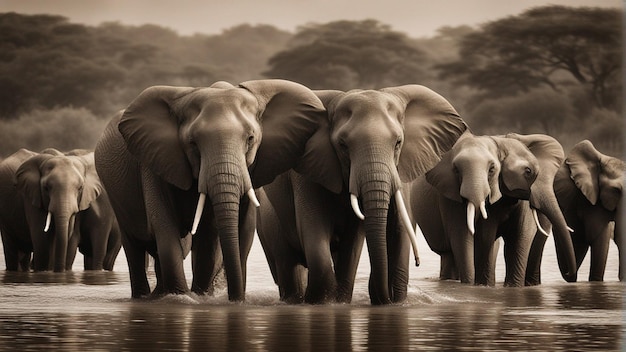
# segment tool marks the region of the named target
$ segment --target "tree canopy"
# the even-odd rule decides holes
[[[106,117],[125,106],[141,91],[151,85],[161,84],[195,86],[207,86],[220,79],[237,83],[245,80],[262,78],[261,72],[266,69],[267,59],[283,47],[291,35],[268,25],[257,26],[243,25],[232,28],[219,35],[180,36],[172,30],[155,25],[127,26],[116,23],[106,23],[96,27],[70,23],[65,17],[46,15],[23,15],[15,13],[0,14],[0,119],[14,119],[34,109],[52,109],[56,107],[83,107],[101,117]]]
[[[512,16],[488,23],[478,30],[466,36],[460,43],[458,60],[438,66],[441,71],[441,77],[476,88],[489,96],[498,97],[526,92],[540,86],[547,86],[559,92],[575,82],[587,89],[595,105],[600,108],[621,109],[621,78],[622,32],[621,27],[622,15],[620,9],[555,6],[546,6],[531,9],[517,16]]]
[[[427,74],[424,62],[427,58],[424,52],[411,42],[405,34],[391,30],[389,26],[374,20],[365,20],[361,21],[337,21],[324,24],[310,24],[299,28],[286,49],[269,58],[270,69],[263,74],[267,77],[290,79],[300,82],[314,89],[335,89],[346,90],[356,88],[368,89],[423,81]]]

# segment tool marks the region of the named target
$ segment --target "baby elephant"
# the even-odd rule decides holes
[[[32,268],[36,271],[52,270],[59,272],[71,270],[78,247],[84,256],[84,270],[111,270],[121,247],[121,237],[115,216],[95,169],[93,152],[82,150],[75,150],[64,154],[54,149],[46,149],[40,154],[25,149],[21,149],[0,163],[0,229],[2,236],[7,270],[30,270],[30,256],[33,252]]]

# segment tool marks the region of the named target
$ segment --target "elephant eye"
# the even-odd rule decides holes
[[[343,152],[347,152],[348,151],[348,147],[345,142],[344,140],[339,140],[338,145],[339,143],[339,146]]]
[[[495,172],[495,164],[491,163],[489,167],[489,172],[488,170],[489,175],[493,175]]]
[[[525,169],[525,174],[527,177],[531,177],[533,174],[533,172],[531,168],[527,167]]]
[[[398,149],[399,151],[402,145],[402,140],[400,139],[398,139],[396,143],[395,148],[396,152]]]

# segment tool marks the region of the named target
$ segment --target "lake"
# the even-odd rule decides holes
[[[370,306],[367,291],[369,264],[365,247],[358,271],[353,302],[349,304],[309,305],[287,305],[278,301],[278,290],[272,280],[259,241],[256,237],[248,263],[247,299],[245,303],[229,303],[224,289],[212,297],[191,295],[169,296],[154,300],[131,300],[127,266],[122,250],[113,272],[83,272],[82,257],[78,254],[72,273],[13,273],[0,270],[0,349],[20,351],[62,350],[117,351],[143,350],[192,351],[389,351],[472,350],[618,351],[626,348],[624,304],[626,285],[617,281],[618,262],[616,246],[612,243],[604,282],[594,283],[583,281],[574,284],[566,283],[559,274],[552,238],[547,241],[542,269],[543,286],[520,288],[503,288],[504,260],[499,256],[496,287],[480,287],[438,280],[439,257],[428,248],[423,238],[419,238],[421,266],[411,268],[408,300],[404,304],[379,307]],[[587,280],[589,261],[587,257],[579,274],[579,280]],[[186,259],[187,280],[191,280],[190,258]],[[2,256],[0,268],[5,269]],[[154,283],[154,272],[149,277]]]

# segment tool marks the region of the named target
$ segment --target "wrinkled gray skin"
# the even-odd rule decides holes
[[[113,211],[95,170],[93,153],[85,150],[76,150],[64,154],[54,149],[48,149],[39,154],[23,149],[6,158],[0,165],[0,220],[7,270],[29,270],[30,251],[34,252],[32,268],[36,271],[53,270],[57,272],[71,270],[76,253],[77,247],[84,255],[84,270],[111,270],[121,247],[121,237]],[[46,231],[47,214],[50,213],[50,223]]]
[[[331,301],[347,302],[351,300],[355,274],[364,238],[367,242],[371,266],[369,290],[372,305],[405,301],[407,289],[410,241],[400,222],[395,200],[396,191],[435,164],[442,153],[449,149],[467,127],[454,109],[443,97],[423,86],[408,85],[378,90],[330,91],[316,91],[327,110],[327,121],[308,142],[304,157],[292,173],[280,176],[273,184],[264,187],[264,194],[273,205],[273,209],[261,209],[258,230],[260,238],[283,301],[317,303]],[[350,194],[356,196],[365,220],[360,220],[351,207]]]
[[[227,279],[229,300],[242,301],[245,297],[246,260],[252,243],[256,219],[256,209],[247,195],[248,191],[272,181],[276,175],[293,167],[302,153],[306,142],[317,128],[319,119],[323,118],[323,105],[308,88],[293,82],[278,80],[260,80],[243,83],[236,87],[222,81],[206,88],[158,86],[147,88],[127,108],[112,119],[96,147],[96,166],[108,191],[119,221],[130,272],[132,297],[142,297],[151,293],[146,275],[145,256],[146,251],[155,258],[157,281],[153,294],[189,292],[183,269],[183,260],[188,253],[191,236],[193,280],[191,289],[198,294],[212,293],[214,277],[223,265]],[[197,209],[196,205],[206,196],[206,207]],[[197,225],[195,236],[189,233]]]
[[[623,216],[624,212],[623,195],[625,181],[626,163],[614,157],[605,155],[596,150],[591,141],[585,140],[575,145],[569,153],[567,158],[557,173],[554,183],[555,192],[568,224],[574,230],[571,235],[576,256],[576,265],[580,266],[588,251],[591,247],[591,264],[589,276],[589,281],[603,281],[610,240],[613,235],[620,253],[619,280],[625,281],[626,262],[624,258]],[[614,231],[610,225],[611,221],[615,222]]]
[[[559,143],[551,137],[544,135],[475,136],[467,132],[432,170],[413,184],[406,199],[410,205],[412,215],[419,225],[431,249],[441,256],[440,279],[459,279],[463,282],[484,285],[495,285],[495,268],[494,241],[501,235],[505,241],[506,286],[520,286],[539,283],[539,265],[546,236],[539,233],[532,214],[532,208],[542,214],[544,224],[549,220],[554,226],[554,234],[560,268],[565,279],[571,282],[576,272],[573,249],[566,224],[555,197],[552,185],[556,171],[563,159],[563,152]],[[533,270],[526,271],[530,259]],[[484,203],[485,215],[481,210],[481,203]],[[470,227],[475,227],[475,234],[471,232]]]

